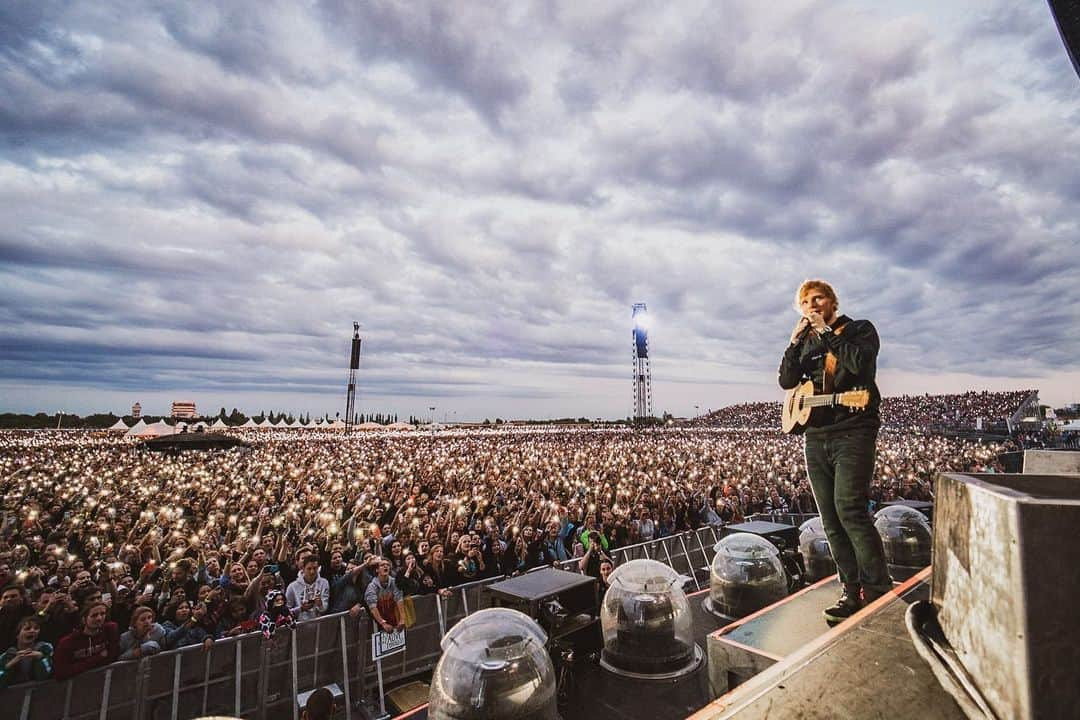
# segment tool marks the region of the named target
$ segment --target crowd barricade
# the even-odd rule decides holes
[[[20,720],[176,720],[211,715],[227,715],[258,720],[298,720],[297,694],[335,683],[344,694],[347,719],[358,715],[352,705],[375,689],[377,672],[370,650],[370,624],[365,613],[355,618],[347,612],[299,623],[294,630],[280,630],[267,641],[260,632],[217,641],[208,649],[192,646],[92,670],[61,683],[49,681],[19,685],[0,691],[0,705]],[[407,631],[406,651],[385,658],[381,664],[384,686],[431,671],[441,655],[441,639],[457,622],[486,605],[482,588],[505,578],[495,577],[452,588],[448,598],[435,594],[410,597],[415,622]],[[706,527],[614,550],[610,554],[617,565],[635,559],[650,558],[667,564],[692,580],[699,590],[707,586],[708,569],[719,534],[716,527]],[[557,565],[571,572],[580,572],[577,558]]]
[[[483,587],[502,580],[503,575],[453,587],[448,597],[432,594],[411,597],[415,619],[414,624],[407,629],[407,641],[404,651],[388,657],[382,661],[382,673],[384,685],[389,685],[400,680],[422,674],[434,668],[441,654],[441,641],[446,632],[468,615],[484,607],[482,598]],[[375,688],[377,674],[376,665],[370,660],[370,651],[366,648],[360,659],[365,688]]]
[[[62,683],[51,681],[14,686],[0,693],[0,702],[20,720],[93,720],[172,720],[210,715],[225,715],[262,720],[296,720],[299,715],[296,694],[335,683],[342,690],[350,710],[345,717],[352,717],[352,700],[361,697],[364,691],[362,670],[368,638],[366,618],[354,619],[346,612],[298,624],[294,630],[280,630],[268,641],[259,632],[217,641],[206,651],[201,645],[187,647],[136,660],[119,662],[80,674]]]
[[[5,717],[17,717],[21,720],[54,720],[58,718],[68,718],[85,719],[106,717],[103,708],[109,709],[108,718],[136,718],[137,695],[138,689],[137,662],[129,661],[86,672],[75,679],[61,684],[49,681],[23,684],[6,689],[0,693],[0,706],[5,709]]]

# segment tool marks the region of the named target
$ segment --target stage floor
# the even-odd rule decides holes
[[[796,718],[803,720],[864,720],[870,718],[887,718],[891,720],[964,720],[965,716],[954,700],[940,686],[927,663],[918,656],[904,623],[904,614],[911,603],[929,598],[929,571],[923,571],[899,589],[899,595],[888,595],[864,610],[853,619],[840,625],[715,701],[693,716],[693,720]]]
[[[835,578],[823,581],[761,612],[736,622],[710,614],[701,607],[708,590],[689,595],[696,640],[707,657],[696,671],[673,681],[637,681],[615,675],[582,658],[576,668],[560,713],[565,720],[615,719],[696,720],[791,718],[815,720],[886,718],[890,720],[965,720],[956,702],[941,688],[927,664],[917,654],[905,626],[904,615],[910,603],[929,597],[928,568],[848,621],[830,630],[821,617],[821,610],[835,600],[837,589]],[[727,626],[723,636],[739,644],[774,655],[776,663],[716,700],[710,693],[707,636]],[[403,717],[419,720],[428,716],[426,704]]]

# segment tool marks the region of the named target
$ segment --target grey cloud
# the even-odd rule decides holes
[[[494,127],[498,127],[500,113],[520,99],[528,90],[528,79],[516,69],[512,49],[499,38],[499,22],[506,17],[498,6],[488,9],[484,6],[457,6],[453,8],[437,2],[399,3],[381,1],[357,4],[331,0],[322,2],[326,25],[331,32],[344,32],[357,55],[364,60],[384,61],[408,66],[428,85],[449,90],[459,95]]]
[[[1059,76],[1047,13],[993,5],[987,18],[965,29],[813,2],[778,9],[751,3],[620,3],[471,6],[325,2],[314,9],[293,5],[9,5],[0,10],[0,200],[7,210],[0,248],[0,381],[124,389],[202,387],[214,394],[300,392],[330,403],[340,394],[351,320],[365,323],[364,392],[418,406],[472,397],[492,415],[529,415],[528,407],[567,407],[566,414],[624,415],[628,398],[630,302],[647,301],[656,318],[654,353],[666,383],[701,383],[704,403],[759,382],[771,393],[777,348],[791,329],[790,292],[807,275],[834,279],[847,309],[876,321],[886,342],[882,367],[996,375],[1074,370],[1078,356],[1075,209],[1080,190],[1080,105]]]

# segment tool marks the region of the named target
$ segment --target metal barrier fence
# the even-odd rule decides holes
[[[365,613],[355,619],[343,612],[298,624],[293,631],[280,631],[267,641],[258,633],[216,641],[208,651],[195,645],[136,660],[119,662],[81,674],[64,682],[47,681],[23,684],[0,691],[2,716],[28,720],[166,720],[176,720],[218,714],[261,720],[298,720],[297,694],[334,683],[343,691],[347,718],[354,717],[353,702],[366,696],[376,687],[376,667],[370,658],[370,624]],[[483,607],[483,587],[505,578],[495,577],[452,588],[451,596],[427,595],[410,597],[416,622],[408,628],[406,650],[383,660],[382,672],[386,685],[432,670],[441,654],[441,638],[461,619]],[[706,527],[611,551],[616,566],[633,559],[648,558],[664,562],[692,580],[697,589],[707,588],[707,574],[719,536],[717,528]],[[558,564],[565,570],[580,571],[578,558]]]
[[[153,720],[221,714],[247,718],[298,718],[297,693],[334,683],[344,691],[347,706],[364,691],[362,668],[367,635],[367,618],[352,619],[347,612],[296,625],[294,631],[281,631],[268,641],[258,633],[218,641],[208,650],[195,645],[136,660],[124,661],[83,673],[62,683],[49,681],[14,686],[0,693],[0,706],[11,710],[3,716],[29,720],[55,720],[62,717],[77,720]]]

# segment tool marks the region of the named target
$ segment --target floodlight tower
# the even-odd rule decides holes
[[[346,432],[351,431],[356,407],[355,399],[356,381],[356,376],[359,365],[361,346],[361,339],[359,335],[359,323],[354,321],[354,334],[352,340],[350,361],[347,388],[347,400],[345,418]]]
[[[648,343],[648,317],[646,303],[635,303],[633,307],[633,315],[634,327],[632,333],[633,340],[634,382],[634,419],[648,418],[653,416],[651,384],[651,373]]]

